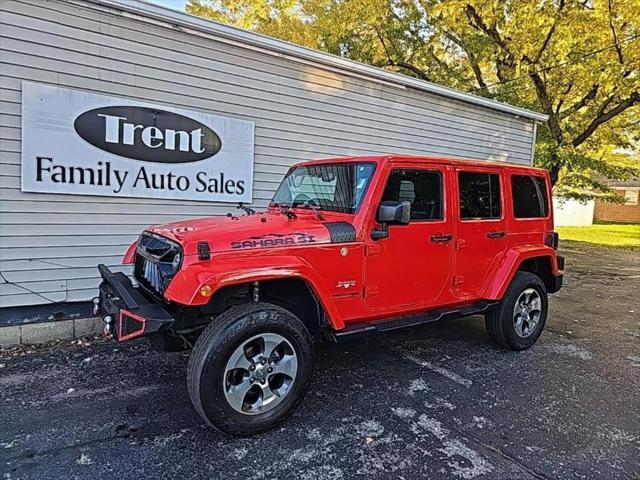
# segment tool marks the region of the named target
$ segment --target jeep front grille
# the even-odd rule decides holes
[[[169,283],[177,271],[174,266],[173,261],[176,255],[181,255],[181,250],[180,246],[162,237],[148,233],[143,233],[139,239],[136,251],[134,267],[134,276],[140,286],[153,294],[161,297]]]

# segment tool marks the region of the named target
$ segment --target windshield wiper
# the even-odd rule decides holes
[[[317,219],[321,221],[324,221],[324,217],[321,213],[322,208],[317,205],[311,205],[313,204],[306,202],[303,206],[303,208],[307,208],[312,209],[315,214]]]
[[[253,209],[249,207],[244,206],[242,202],[239,202],[237,208],[238,209],[240,209],[246,212],[247,215],[255,215],[256,213],[257,212]]]
[[[275,202],[271,202],[271,205],[280,209],[281,213],[287,216],[287,218],[292,219],[297,218],[297,215],[292,211],[291,210],[289,206]]]

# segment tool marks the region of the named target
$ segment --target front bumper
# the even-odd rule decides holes
[[[111,272],[109,268],[101,264],[98,269],[103,280],[99,288],[100,294],[94,302],[94,314],[102,317],[108,329],[118,341],[126,341],[146,335],[150,333],[164,331],[170,328],[176,322],[171,315],[161,304],[151,301],[138,290],[124,273],[118,272]]]

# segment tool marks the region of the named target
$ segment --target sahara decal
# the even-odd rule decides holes
[[[268,234],[257,236],[253,236],[243,240],[235,241],[231,241],[231,249],[245,249],[262,248],[280,246],[290,246],[300,244],[315,243],[316,241],[315,236],[303,233],[290,233],[286,234]]]

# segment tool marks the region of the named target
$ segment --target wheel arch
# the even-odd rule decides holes
[[[229,308],[250,303],[261,302],[275,304],[289,311],[301,320],[311,335],[319,334],[323,328],[329,325],[333,326],[327,311],[318,295],[308,280],[300,276],[285,276],[268,278],[247,282],[247,281],[228,284],[216,290],[211,297],[208,303],[200,307],[203,313],[208,316],[219,315]]]
[[[524,271],[537,275],[543,282],[549,293],[554,293],[556,289],[555,277],[558,272],[557,267],[555,250],[553,248],[544,246],[522,246],[509,250],[505,255],[503,261],[496,272],[485,293],[485,298],[490,299],[499,300],[503,298],[506,290],[513,279],[517,271]]]
[[[253,301],[253,286],[257,284],[261,301],[269,301],[306,318],[309,323],[308,328],[312,331],[327,325],[336,330],[344,328],[344,323],[319,275],[312,267],[295,259],[287,258],[266,257],[260,260],[260,266],[252,265],[243,265],[244,261],[236,261],[232,265],[220,262],[210,269],[204,264],[176,276],[165,293],[167,299],[185,305],[198,307],[212,313],[219,312],[231,305]],[[208,285],[214,290],[211,296],[203,297],[200,293],[201,287]],[[297,300],[301,302],[302,307],[295,309]],[[312,305],[315,312],[311,313]]]
[[[534,274],[540,278],[545,285],[546,289],[549,293],[555,293],[555,288],[554,274],[552,265],[554,264],[554,258],[548,255],[543,256],[537,256],[524,259],[519,265],[517,271],[522,271]]]

